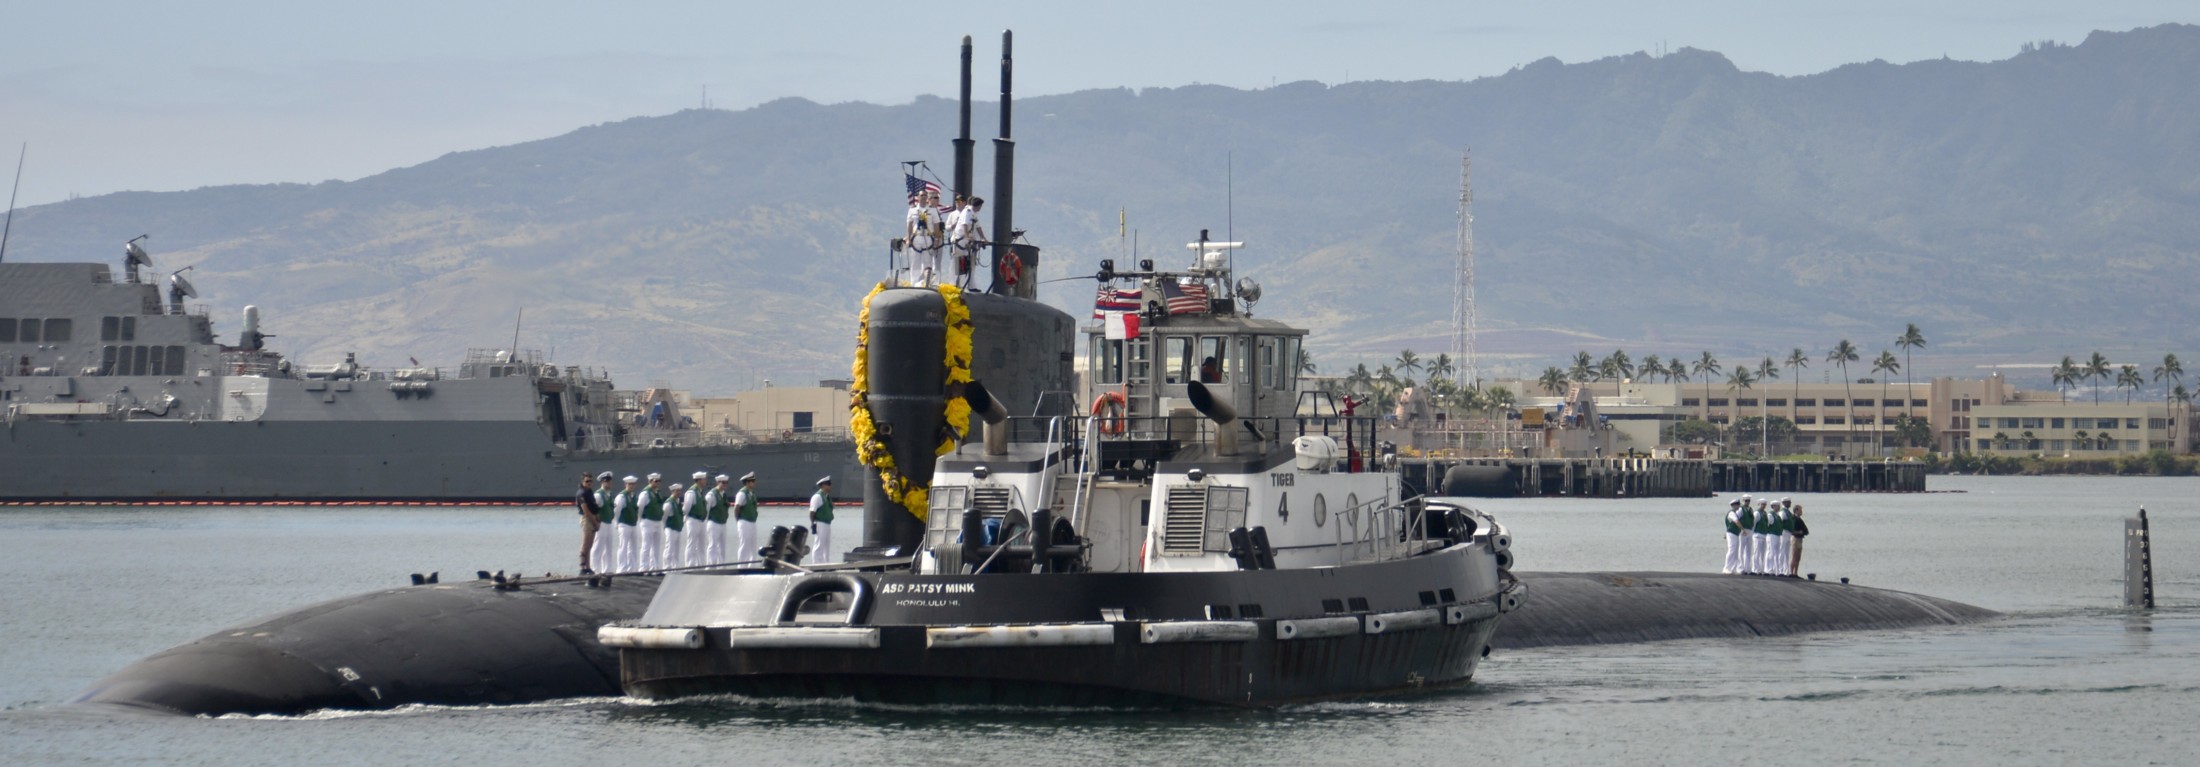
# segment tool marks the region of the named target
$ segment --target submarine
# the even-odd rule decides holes
[[[1031,299],[1040,251],[1013,238],[1005,37],[1001,137],[995,141],[996,193],[993,286],[981,292],[886,284],[867,300],[863,360],[874,384],[864,393],[879,441],[865,485],[865,544],[842,563],[804,563],[804,529],[775,531],[762,559],[727,568],[672,573],[423,584],[355,595],[248,622],[156,654],[96,682],[71,703],[206,716],[525,702],[592,696],[674,697],[714,691],[887,700],[1255,705],[1457,687],[1490,650],[1959,624],[1992,619],[1994,611],[1915,594],[1787,578],[1636,572],[1514,573],[1515,545],[1499,523],[1460,497],[1405,497],[1395,476],[1364,469],[1370,430],[1297,390],[1291,352],[1304,332],[1250,314],[1259,286],[1230,279],[1230,244],[1196,240],[1188,270],[1101,268],[1101,279],[1131,282],[1148,347],[1121,344],[1125,322],[1081,330],[1068,315]],[[1090,412],[1059,395],[1077,389],[1070,347],[1079,331],[1100,355],[1097,377],[1121,398],[1089,391]],[[969,190],[969,41],[966,37],[956,187]],[[961,407],[982,437],[953,424]],[[880,470],[880,453],[902,471]]]

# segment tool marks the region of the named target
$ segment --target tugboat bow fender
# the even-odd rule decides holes
[[[1251,621],[1172,621],[1143,623],[1141,631],[1141,644],[1211,642],[1242,642],[1253,641],[1259,638],[1259,624]]]
[[[849,595],[850,605],[843,623],[860,624],[866,622],[873,599],[873,589],[869,582],[852,574],[840,573],[814,573],[791,580],[783,595],[775,623],[781,625],[794,624],[801,605],[814,597],[841,592]]]
[[[704,645],[704,634],[699,628],[666,628],[607,625],[600,628],[597,633],[598,641],[606,647],[640,649],[701,649]]]
[[[1064,646],[1097,646],[1114,644],[1114,626],[1104,624],[1064,624],[1056,625],[935,627],[927,629],[927,647],[935,649]]]
[[[729,634],[729,645],[736,650],[757,649],[811,648],[836,649],[877,649],[880,645],[880,631],[874,628],[805,627],[745,627],[730,629]]]

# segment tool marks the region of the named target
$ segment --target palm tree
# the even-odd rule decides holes
[[[1705,393],[1703,401],[1704,420],[1708,421],[1708,407],[1710,386],[1712,377],[1722,371],[1722,367],[1716,358],[1708,351],[1703,351],[1699,359],[1693,363],[1694,373],[1701,377],[1705,385]]]
[[[2126,397],[2127,405],[2131,403],[2131,396],[2145,384],[2145,378],[2136,365],[2125,364],[2120,367],[2117,373],[2116,383],[2118,387],[2126,390]]]
[[[1400,352],[1395,362],[1395,372],[1399,375],[1399,379],[1403,385],[1409,387],[1413,385],[1413,374],[1421,370],[1424,366],[1419,357],[1409,349]]]
[[[1794,380],[1794,392],[1790,400],[1791,414],[1791,421],[1797,413],[1796,409],[1799,405],[1800,370],[1808,366],[1808,357],[1802,349],[1795,347],[1785,361],[1785,365],[1798,375]]]
[[[2166,378],[2172,383],[2181,384],[2182,370],[2181,364],[2175,354],[2166,354],[2161,364],[2153,369],[2153,381],[2162,382]],[[2168,399],[2169,387],[2165,383],[2165,399]]]
[[[1909,402],[1912,398],[1906,395],[1910,390],[1910,380],[1909,363],[1912,349],[1926,346],[1926,341],[1917,325],[1910,323],[1903,334],[1895,342],[1904,349],[1904,365],[1906,396],[1905,400],[1905,415],[1913,415],[1910,409]]]
[[[1539,385],[1548,393],[1555,396],[1565,390],[1570,380],[1565,372],[1554,366],[1548,366],[1543,372],[1538,380]]]
[[[1359,363],[1345,376],[1345,381],[1349,388],[1356,389],[1373,386],[1375,376],[1364,363]]]
[[[1669,383],[1685,383],[1689,381],[1688,363],[1683,360],[1675,359],[1668,364],[1665,371]]]
[[[1318,372],[1314,356],[1311,352],[1301,348],[1298,352],[1298,372],[1304,375],[1314,375]]]
[[[2051,379],[2061,393],[2065,392],[2065,387],[2074,388],[2080,377],[2080,368],[2071,357],[2066,355],[2058,364],[2051,368]],[[2063,401],[2067,403],[2067,393],[2062,396]]]
[[[1441,353],[1432,361],[1427,363],[1426,370],[1432,382],[1439,378],[1453,378],[1454,383],[1458,383],[1455,378],[1458,368],[1448,353]]]
[[[1748,366],[1736,366],[1731,372],[1726,382],[1729,389],[1733,394],[1729,397],[1737,406],[1729,412],[1738,413],[1738,391],[1750,389],[1756,379]],[[1762,444],[1762,423],[1760,418],[1760,435]],[[1730,419],[1730,429],[1732,425],[1734,419]]]
[[[1666,376],[1666,370],[1660,356],[1652,354],[1645,357],[1639,365],[1637,370],[1641,380],[1650,381]]]
[[[1881,355],[1873,362],[1872,372],[1876,374],[1883,372],[1889,374],[1900,372],[1902,365],[1890,351],[1883,350]],[[1885,401],[1888,381],[1886,376],[1876,376],[1880,378],[1882,393],[1878,408],[1875,408],[1875,416],[1874,421],[1877,426],[1877,431],[1884,431],[1885,413]]]
[[[1596,373],[1597,363],[1587,351],[1577,351],[1568,372],[1568,377],[1572,380],[1578,382],[1585,382],[1591,379]]]
[[[1624,379],[1633,377],[1635,373],[1635,367],[1630,357],[1622,350],[1616,349],[1613,353],[1605,358],[1602,364],[1608,368],[1608,373],[1607,377]]]
[[[1853,413],[1853,397],[1850,388],[1850,378],[1846,372],[1846,364],[1861,359],[1857,349],[1849,340],[1843,338],[1828,353],[1826,361],[1838,364],[1844,379],[1845,407],[1845,416]],[[1844,417],[1844,421],[1853,437],[1853,417]]]
[[[2108,380],[2111,369],[2111,363],[2100,352],[2093,352],[2089,360],[2080,367],[2080,377],[2090,383],[2094,379]],[[2094,404],[2098,404],[2099,384],[2092,384]]]

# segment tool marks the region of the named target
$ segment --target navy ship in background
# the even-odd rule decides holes
[[[632,413],[649,408],[597,370],[548,364],[537,351],[517,349],[471,349],[455,370],[421,366],[372,370],[349,358],[338,364],[296,365],[268,347],[258,308],[246,305],[234,344],[222,344],[184,269],[168,275],[165,303],[141,237],[127,242],[121,276],[103,263],[0,263],[0,502],[539,502],[567,499],[578,473],[759,473],[768,498],[806,498],[812,479],[829,474],[851,484],[860,476],[850,439],[837,432],[738,437],[733,433],[636,425]]]

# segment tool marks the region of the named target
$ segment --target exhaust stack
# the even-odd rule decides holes
[[[960,80],[959,135],[952,143],[955,153],[952,195],[962,196],[971,194],[973,190],[974,141],[971,137],[971,113],[973,46],[971,36],[962,37]]]

